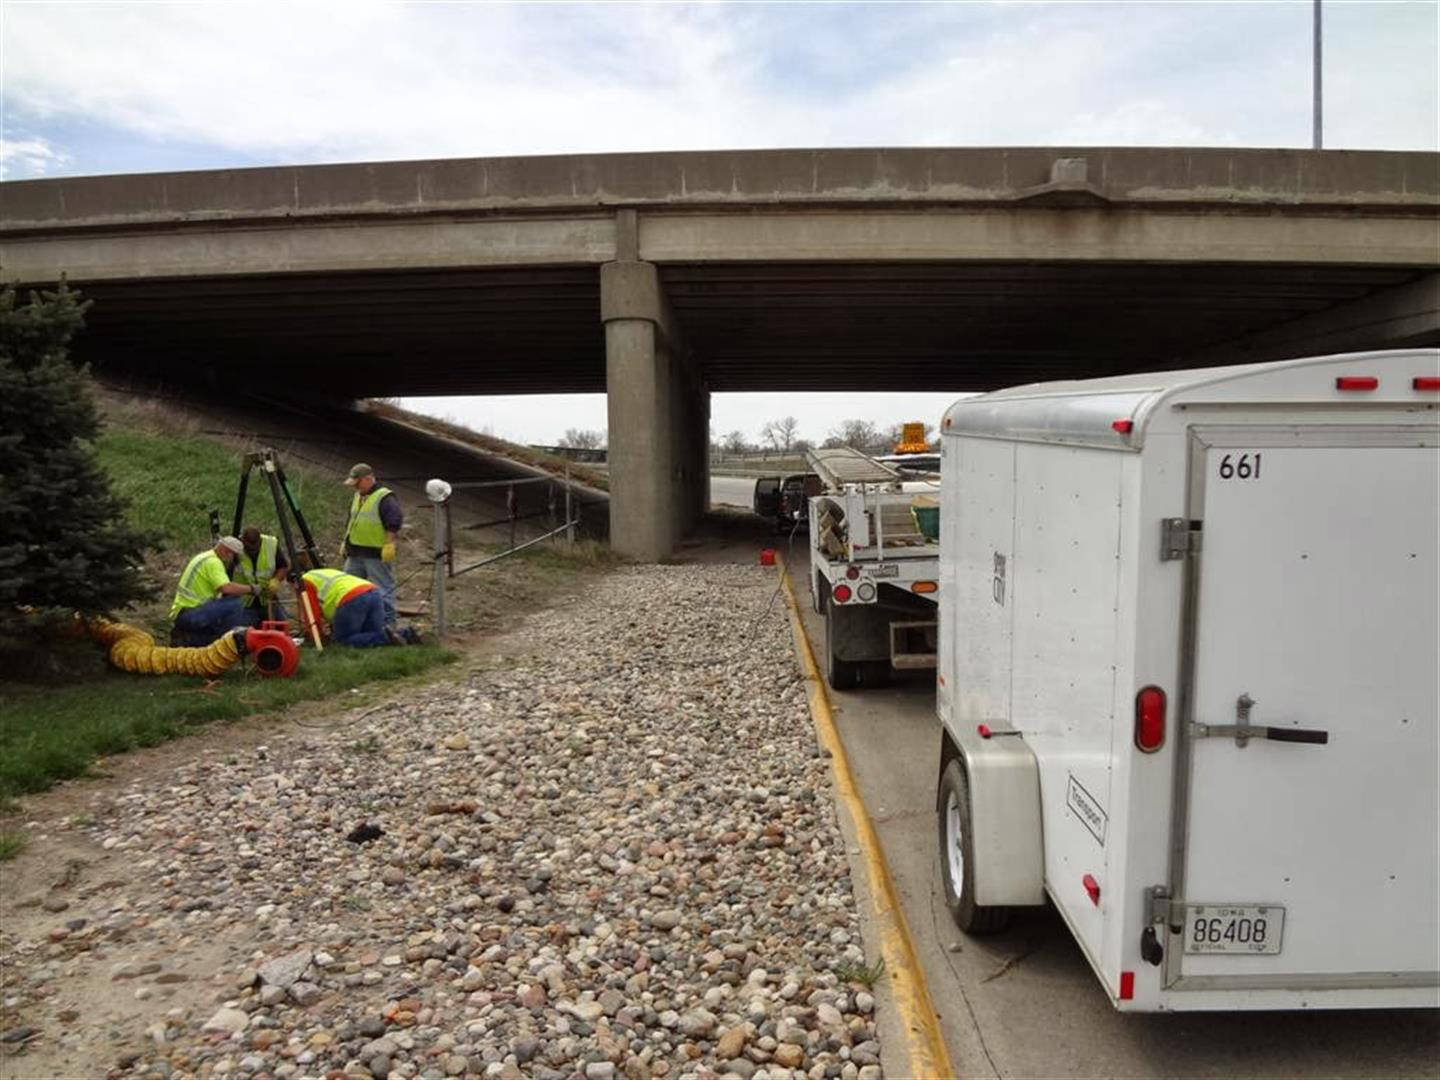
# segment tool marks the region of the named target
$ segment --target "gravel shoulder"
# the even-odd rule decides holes
[[[881,1080],[873,994],[855,978],[866,960],[827,761],[817,748],[774,574],[752,566],[688,565],[620,569],[477,651],[457,677],[333,717],[336,726],[250,725],[129,757],[110,780],[72,784],[29,802],[33,847],[4,871],[0,917],[0,1076],[315,1077],[696,1078]]]

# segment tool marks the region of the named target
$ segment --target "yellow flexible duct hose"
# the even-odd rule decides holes
[[[150,634],[133,626],[97,617],[83,620],[84,629],[92,639],[109,648],[109,660],[114,666],[132,673],[161,675],[174,673],[204,676],[219,676],[237,662],[240,656],[233,631],[228,631],[210,645],[202,647],[176,647],[158,646]]]

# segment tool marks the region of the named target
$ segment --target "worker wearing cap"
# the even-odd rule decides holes
[[[241,540],[232,536],[221,537],[214,547],[200,552],[191,558],[181,575],[170,612],[173,645],[207,646],[229,629],[249,624],[244,608],[244,596],[258,596],[258,585],[231,582],[229,570],[244,549]]]
[[[378,485],[373,468],[364,462],[353,466],[345,483],[354,488],[343,548],[345,572],[368,580],[379,589],[383,603],[385,624],[393,627],[396,621],[395,590],[393,568],[399,531],[403,523],[403,512],[398,498],[387,488]]]
[[[244,549],[237,557],[230,574],[231,580],[236,583],[260,586],[260,596],[248,595],[243,600],[249,620],[256,625],[270,613],[267,609],[274,608],[273,617],[280,620],[286,616],[274,596],[288,569],[288,560],[275,536],[261,533],[258,527],[251,525],[242,530],[239,538]]]
[[[381,593],[374,584],[354,575],[335,569],[315,569],[302,574],[302,587],[310,598],[309,611],[318,612],[321,619],[331,627],[332,643],[359,647],[368,647],[403,643],[398,634],[385,623]],[[307,618],[302,604],[302,623]]]

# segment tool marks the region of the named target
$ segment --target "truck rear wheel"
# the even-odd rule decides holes
[[[892,670],[889,660],[873,660],[863,662],[862,676],[865,686],[869,688],[878,688],[890,685]]]
[[[966,933],[978,935],[1002,930],[1010,921],[1012,909],[1000,906],[981,906],[975,902],[975,862],[968,781],[962,762],[957,758],[949,762],[942,773],[938,801],[938,828],[942,879],[946,903],[957,926]]]
[[[832,605],[827,601],[825,605],[826,625],[826,674],[829,685],[835,690],[851,690],[859,686],[862,666],[860,662],[843,660],[836,656],[834,644],[836,616]]]

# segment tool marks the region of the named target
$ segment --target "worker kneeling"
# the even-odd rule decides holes
[[[244,549],[239,538],[227,536],[219,539],[213,548],[199,552],[190,559],[181,575],[170,612],[172,625],[171,644],[179,646],[204,646],[214,641],[231,628],[251,623],[244,609],[245,598],[260,593],[257,585],[232,582],[229,572]]]
[[[333,569],[315,569],[302,574],[302,585],[310,600],[310,605],[302,605],[302,623],[310,611],[318,613],[323,624],[329,624],[332,643],[360,647],[369,647],[401,643],[401,639],[385,623],[383,598],[376,586],[362,578]]]

